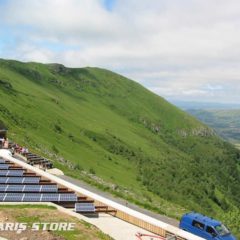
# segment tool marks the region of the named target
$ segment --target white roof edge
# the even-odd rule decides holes
[[[81,194],[85,195],[89,197],[105,204],[117,210],[119,210],[139,219],[147,222],[155,226],[159,227],[180,237],[190,240],[205,240],[202,238],[187,232],[169,224],[163,222],[154,218],[141,213],[113,201],[91,192],[81,187],[75,185],[71,183],[56,176],[50,174],[42,170],[32,166],[17,159],[12,157],[11,151],[3,149],[0,149],[0,157],[2,157],[17,164],[38,174],[48,179],[58,183],[71,189]]]

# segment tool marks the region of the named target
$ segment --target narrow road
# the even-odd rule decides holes
[[[80,180],[75,179],[71,177],[64,175],[60,176],[58,176],[58,177],[71,183],[86,189],[87,190],[92,192],[109,199],[118,203],[126,206],[132,209],[142,213],[159,220],[177,227],[179,226],[179,222],[177,220],[170,218],[166,216],[151,212],[151,211],[141,208],[138,206],[134,204],[130,203],[125,200],[112,196],[110,193],[104,192]]]

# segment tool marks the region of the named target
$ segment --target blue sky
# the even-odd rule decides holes
[[[113,9],[116,3],[116,0],[103,0],[103,4],[104,4],[107,10],[112,11],[113,11]]]
[[[58,62],[70,67],[97,66],[115,71],[139,82],[152,91],[168,99],[178,99],[188,101],[213,101],[238,103],[240,99],[240,35],[239,31],[240,21],[240,2],[236,0],[181,0],[150,0],[61,0],[0,0],[0,58],[17,59],[23,61]]]

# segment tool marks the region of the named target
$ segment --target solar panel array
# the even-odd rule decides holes
[[[34,184],[39,184],[40,178],[41,177],[0,177],[0,185],[1,183],[4,184],[11,183],[16,184],[14,183],[19,184],[23,184],[27,183]]]
[[[65,202],[72,201],[74,198],[75,203],[78,199],[77,196],[75,193],[68,194],[70,193],[64,193],[60,195],[60,199],[59,200],[64,202],[67,201]]]
[[[96,210],[94,204],[92,203],[75,203],[75,211],[79,213],[95,213]]]
[[[0,201],[5,202],[75,202],[77,201],[77,197],[76,194],[72,193],[67,194],[57,193],[55,194],[47,193],[5,193],[0,193]],[[69,195],[68,197],[64,197],[61,195]]]
[[[0,176],[23,176],[24,170],[0,170]]]
[[[0,169],[4,169],[2,170],[7,169],[9,168],[9,164],[0,164]]]
[[[58,188],[57,185],[13,185],[0,184],[0,192],[42,192],[58,192]]]
[[[39,183],[40,179],[40,177],[25,177],[23,181],[23,183]]]
[[[25,170],[21,169],[17,169],[9,168],[13,165],[6,163],[4,159],[0,158],[0,201],[3,202],[60,202],[75,203],[78,201],[78,197],[75,193],[69,192],[59,192],[57,184],[39,184],[42,177],[31,175],[24,175]]]

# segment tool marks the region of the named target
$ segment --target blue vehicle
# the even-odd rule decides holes
[[[179,227],[184,230],[191,233],[208,240],[238,240],[231,233],[226,226],[225,226],[220,222],[218,221],[198,213],[192,212],[186,214],[182,216]]]

